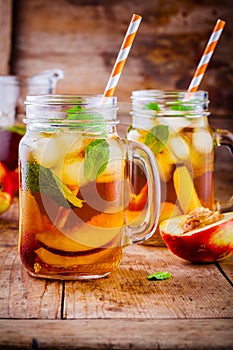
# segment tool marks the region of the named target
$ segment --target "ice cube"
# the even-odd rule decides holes
[[[169,129],[169,135],[174,135],[180,132],[184,127],[189,127],[192,122],[193,121],[188,118],[183,117],[173,117],[175,116],[170,117],[166,116],[167,117],[159,117],[156,119],[158,124],[164,125],[168,125]],[[170,114],[173,114],[173,110],[172,113]]]
[[[63,147],[65,154],[65,158],[68,159],[83,156],[85,150],[88,145],[92,140],[90,137],[86,137],[77,133],[65,133],[61,135],[60,134],[59,141],[61,143],[61,147]]]
[[[34,142],[34,148],[33,155],[39,164],[43,166],[48,168],[52,168],[54,166],[63,158],[63,154],[64,152],[62,148],[57,140],[57,137],[45,137],[39,139]]]
[[[62,164],[61,165],[61,178],[62,182],[63,182],[70,187],[77,187],[75,188],[82,186],[86,181],[83,174],[83,158],[77,158],[73,159],[67,160]]]
[[[169,150],[170,149],[175,157],[179,160],[186,160],[189,158],[190,152],[189,146],[188,144],[182,137],[178,136],[175,136],[169,139],[167,146]]]
[[[211,135],[209,131],[205,130],[196,130],[193,134],[192,138],[193,146],[198,153],[207,154],[213,151],[213,140]]]

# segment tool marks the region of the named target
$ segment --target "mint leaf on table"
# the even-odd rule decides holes
[[[161,152],[164,148],[167,142],[169,134],[168,126],[166,125],[156,125],[158,126],[154,126],[151,130],[148,131],[144,140],[144,144],[148,146],[152,151],[155,155]]]
[[[146,278],[149,280],[162,280],[171,278],[172,276],[169,272],[165,271],[167,272],[156,272],[152,274],[151,274]]]
[[[107,167],[110,155],[110,150],[109,145],[105,139],[97,139],[93,141],[86,147],[85,153],[84,164],[84,176],[85,176],[87,180],[92,181],[96,179]]]
[[[143,109],[150,110],[160,111],[160,108],[157,102],[150,102],[152,103],[145,104],[143,107]]]
[[[83,201],[76,197],[68,187],[64,184],[62,182],[58,177],[53,174],[51,170],[36,163],[30,162],[28,163],[23,163],[21,167],[22,169],[22,174],[24,185],[26,187],[22,188],[29,190],[32,194],[39,193],[47,194],[56,201],[57,204],[66,208],[70,207],[70,205],[81,208]]]

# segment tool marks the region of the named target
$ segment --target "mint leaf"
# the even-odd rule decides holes
[[[172,103],[170,107],[171,110],[178,111],[191,111],[195,109],[193,106],[187,105],[182,101],[178,100],[173,102]],[[190,103],[189,101],[188,103]],[[169,102],[168,104],[170,104]]]
[[[88,179],[86,180],[92,181],[96,179],[106,168],[109,160],[110,154],[110,152],[109,145],[105,139],[97,139],[93,141],[87,146],[87,147],[85,151],[84,166],[84,176]]]
[[[66,112],[68,116],[67,120],[77,120],[77,124],[68,124],[71,126],[80,128],[78,130],[94,132],[100,133],[103,137],[107,135],[106,128],[107,124],[103,117],[100,113],[87,113],[83,107],[79,105],[74,105],[71,109],[67,109]],[[83,120],[85,122],[80,122]]]
[[[98,120],[102,120],[102,116],[99,114],[98,113],[94,114],[89,113],[85,113],[85,110],[80,106],[75,106],[71,109],[66,110],[66,111],[68,115],[68,119],[71,120],[92,120],[96,122]]]
[[[79,105],[76,105],[71,108],[72,109],[67,109],[66,111],[68,115],[68,119],[74,119],[75,114],[77,117],[77,112],[80,113],[80,111],[84,111],[84,108],[83,107]]]
[[[162,280],[171,278],[172,276],[169,272],[165,271],[167,272],[156,272],[152,274],[151,274],[146,278],[149,280]]]
[[[145,104],[143,107],[143,109],[151,110],[160,111],[160,108],[157,102],[150,102],[152,103]]]
[[[22,163],[22,178],[24,186],[23,190],[29,190],[33,194],[37,193],[41,193],[48,194],[52,198],[61,206],[66,208],[70,207],[70,205],[81,208],[83,201],[76,197],[66,185],[62,183],[58,177],[53,174],[51,170],[40,165],[36,163],[28,162],[30,163]]]
[[[167,142],[169,134],[168,126],[166,125],[156,125],[158,126],[154,126],[146,135],[146,136],[144,140],[144,144],[148,146],[152,151],[155,155],[162,151],[164,148]]]
[[[17,125],[13,125],[13,126],[6,128],[6,129],[10,131],[18,134],[22,136],[25,134],[26,130],[26,126],[22,125],[24,126]]]

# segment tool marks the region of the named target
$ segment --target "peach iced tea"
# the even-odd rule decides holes
[[[135,91],[132,96],[133,101],[132,120],[132,125],[129,129],[127,135],[128,139],[140,142],[146,145],[152,150],[158,165],[160,177],[162,193],[162,200],[160,221],[169,217],[187,213],[198,207],[207,207],[213,210],[214,206],[214,184],[213,180],[214,160],[214,151],[213,130],[209,127],[207,118],[208,114],[204,106],[208,105],[204,92],[199,92],[185,101],[185,93],[181,94],[177,93],[164,93],[160,91],[151,90]],[[135,190],[135,197],[131,205],[133,211],[135,201],[139,201],[141,194],[147,186],[143,171],[139,169],[136,176],[132,180]]]

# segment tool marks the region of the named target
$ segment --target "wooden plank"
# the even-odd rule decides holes
[[[82,320],[62,320],[58,321],[46,320],[0,320],[0,349],[5,349],[10,348],[17,349],[21,348],[26,349],[60,349],[64,350],[69,349],[113,349],[117,350],[124,349],[138,350],[139,349],[172,349],[186,350],[190,349],[213,350],[228,350],[233,348],[233,335],[232,331],[233,323],[232,319],[205,320],[201,319],[195,320],[166,320],[162,319],[152,320],[134,320],[130,319],[124,320]]]
[[[156,248],[137,245],[131,246],[126,249],[124,257],[117,271],[108,278],[89,282],[66,282],[64,312],[61,317],[62,307],[62,283],[36,279],[30,277],[20,262],[17,252],[18,231],[13,223],[13,227],[7,226],[0,236],[0,278],[1,284],[0,317],[9,318],[82,318],[93,319],[114,318],[118,319],[127,318],[143,319],[164,318],[210,318],[233,317],[232,288],[227,280],[214,264],[198,265],[188,263],[174,256],[165,248]],[[159,282],[151,282],[147,280],[147,275],[158,270],[167,270],[172,273],[172,279]],[[10,215],[14,212],[12,223],[17,217],[17,198],[10,210],[4,214],[6,224],[11,225]],[[232,257],[221,262],[223,269],[232,273]]]
[[[192,264],[184,261],[171,254],[167,248],[147,247],[140,245],[135,245],[127,248],[122,262],[116,271],[109,278],[85,282],[67,282],[65,292],[64,317],[68,319],[77,318],[97,319],[110,318],[118,319],[129,318],[139,319],[174,318],[226,318],[233,317],[233,307],[232,288],[229,283],[214,264]],[[172,274],[172,278],[164,281],[148,281],[147,276],[156,271],[168,271]]]
[[[232,284],[233,286],[233,255],[230,255],[232,256],[228,258],[218,262],[218,263],[220,267],[223,272],[227,277]]]
[[[36,279],[30,276],[22,265],[17,252],[17,245],[11,245],[0,241],[0,288],[1,292],[0,299],[0,318],[41,318],[50,319],[48,318],[59,319],[61,316],[62,283],[55,281],[47,281],[44,279]],[[2,237],[5,237],[7,242],[6,234]]]
[[[12,0],[0,0],[0,39],[1,37],[0,44],[0,75],[5,75],[9,74],[10,70],[10,65],[11,45],[12,23]]]

